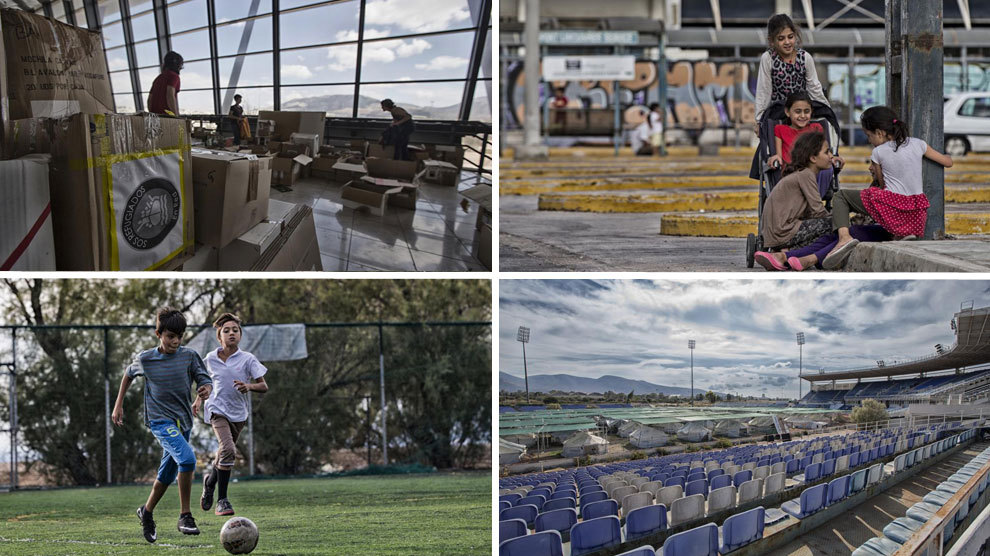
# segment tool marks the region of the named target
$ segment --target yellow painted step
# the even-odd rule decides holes
[[[745,237],[750,233],[756,233],[758,222],[756,214],[665,214],[661,216],[660,235],[707,237]],[[985,234],[990,232],[990,212],[946,213],[946,230],[948,234],[961,235]]]
[[[753,210],[758,206],[758,191],[713,190],[704,192],[678,191],[662,194],[611,194],[547,193],[539,195],[538,204],[539,210],[609,213],[647,213],[651,212],[724,211]],[[990,203],[990,187],[970,186],[948,186],[946,190],[946,202],[955,204],[976,203]]]

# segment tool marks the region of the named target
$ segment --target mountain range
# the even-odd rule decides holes
[[[620,393],[627,393],[634,390],[636,394],[646,394],[653,393],[669,395],[679,395],[689,399],[691,392],[691,388],[675,387],[655,384],[646,381],[629,379],[612,375],[606,375],[596,378],[588,378],[575,376],[567,374],[543,374],[529,376],[529,391],[547,393],[554,390],[565,392],[602,393],[609,391]],[[525,391],[525,383],[523,378],[500,372],[498,389],[510,392]],[[702,385],[695,385],[695,394],[708,392]],[[716,392],[721,395],[725,394]]]
[[[352,113],[353,95],[324,95],[282,101],[282,110],[303,111],[325,111],[328,117],[351,117]],[[405,109],[416,119],[447,120],[458,120],[460,104],[442,107],[428,106],[421,106],[400,102],[400,106]],[[367,96],[359,95],[359,113],[370,108],[376,117],[385,118],[388,114],[380,110],[380,99]],[[491,121],[491,111],[486,95],[474,99],[472,112],[476,114],[480,113],[488,115],[481,121]]]

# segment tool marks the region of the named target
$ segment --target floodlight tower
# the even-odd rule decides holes
[[[805,343],[805,334],[802,332],[798,332],[796,335],[797,344],[799,345],[799,394],[798,401],[800,401],[802,392],[801,391],[801,385],[800,381],[803,368],[803,346]]]
[[[517,334],[517,341],[522,343],[524,362],[524,373],[526,393],[526,401],[528,405],[530,402],[528,384],[528,370],[526,364],[525,344],[529,342],[530,336],[530,328],[519,326]]]
[[[696,344],[695,340],[689,340],[688,345],[691,355],[691,398],[690,400],[692,407],[694,404],[693,375],[693,351],[695,348]]]

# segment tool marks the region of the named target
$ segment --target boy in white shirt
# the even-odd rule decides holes
[[[248,418],[248,394],[253,391],[263,393],[268,392],[268,386],[264,378],[267,370],[255,356],[238,348],[242,335],[241,320],[228,312],[218,318],[213,324],[221,347],[207,355],[205,361],[213,381],[213,391],[203,406],[204,420],[212,425],[220,445],[209,472],[205,474],[201,504],[203,510],[208,511],[212,505],[215,486],[218,497],[215,514],[222,516],[235,514],[227,496],[227,488],[236,453],[235,443]],[[194,415],[198,416],[201,400],[197,399],[192,408]]]

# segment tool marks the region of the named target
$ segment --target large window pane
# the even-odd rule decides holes
[[[189,91],[183,90],[178,94],[179,109],[182,114],[214,114],[213,95],[212,90],[207,90]]]
[[[353,82],[355,78],[355,73],[357,45],[340,45],[335,46],[301,50],[283,51],[281,57],[281,82],[285,85],[316,83],[330,83]]]
[[[251,15],[259,15],[271,12],[271,0],[259,0],[257,12],[252,12],[251,8],[257,0],[215,0],[217,22],[230,21],[247,17]]]
[[[466,0],[368,0],[366,5],[365,32],[385,33],[377,36],[392,36],[432,32],[474,26]]]
[[[155,79],[161,73],[160,67],[139,69],[138,72],[141,91],[145,93],[149,92]],[[181,90],[181,82],[180,84],[180,92]]]
[[[120,22],[102,26],[102,32],[105,50],[124,45],[125,44],[122,26]]]
[[[455,33],[457,34],[379,41],[365,42],[362,55],[361,81],[394,81],[424,79],[462,79],[466,77],[474,33]]]
[[[121,47],[106,50],[106,55],[109,71],[122,70],[126,70],[128,66],[126,51],[123,47]]]
[[[64,4],[61,2],[53,2],[52,5],[52,9],[53,17],[57,20],[66,24],[67,20],[65,14]]]
[[[193,62],[185,63],[183,69],[180,73],[180,78],[181,82],[180,86],[182,91],[189,89],[198,89],[203,88],[210,89],[213,87],[211,63],[207,60],[205,61]]]
[[[478,121],[491,123],[493,121],[492,110],[490,104],[490,94],[491,82],[487,81],[483,82],[479,81],[476,86],[475,93],[471,108],[469,119],[474,121]]]
[[[381,99],[390,98],[399,106],[407,110],[414,118],[431,119],[454,120],[458,118],[461,99],[465,85],[464,81],[444,83],[414,83],[362,85],[360,91],[362,101],[366,98],[374,99],[359,105],[358,117],[383,118],[391,118],[388,113],[381,111],[379,103]]]
[[[242,94],[242,103],[246,114],[256,115],[259,110],[274,110],[274,96],[272,87],[267,87],[263,88],[221,89],[222,112],[226,114],[232,102],[233,94]],[[228,97],[232,100],[227,102]]]
[[[273,85],[273,65],[272,54],[259,54],[219,59],[220,81],[221,86],[235,88],[239,86],[264,85]],[[239,74],[236,83],[230,82],[237,61],[241,61]]]
[[[140,43],[134,45],[136,55],[136,59],[138,67],[157,66],[161,64],[159,53],[157,40],[151,40]]]
[[[130,73],[126,70],[121,72],[111,72],[110,74],[112,92],[116,94],[125,93],[129,93],[133,91],[133,87],[130,78]]]
[[[116,107],[116,112],[121,113],[131,113],[136,112],[136,109],[133,94],[129,93],[125,94],[117,94],[113,95]]]
[[[131,17],[131,23],[134,40],[134,42],[155,38],[157,35],[154,17],[154,13],[150,12],[142,15]]]
[[[336,42],[357,41],[357,31],[359,20],[359,2],[346,2],[286,13],[280,15],[281,35],[281,46],[286,48],[296,46],[304,46]]]
[[[168,6],[169,27],[171,32],[175,33],[196,28],[208,26],[208,20],[206,0],[191,0],[185,2],[172,4]]]
[[[353,109],[354,88],[353,84],[343,86],[319,86],[297,87],[281,87],[281,109],[296,111],[325,111],[328,116],[345,117],[351,117]]]
[[[153,0],[129,0],[130,13],[133,16],[153,9]]]
[[[118,0],[100,0],[98,6],[98,11],[102,25],[121,20]]]
[[[272,49],[272,33],[271,16],[217,27],[217,37],[219,56],[239,54],[242,41],[245,37],[250,37],[245,52],[253,52]]]
[[[75,17],[76,25],[81,28],[88,28],[88,22],[85,13],[85,9],[77,9],[74,13]]]
[[[172,49],[176,52],[182,55],[186,59],[198,59],[209,58],[210,54],[208,30],[194,31],[177,35],[172,35],[171,40]]]

